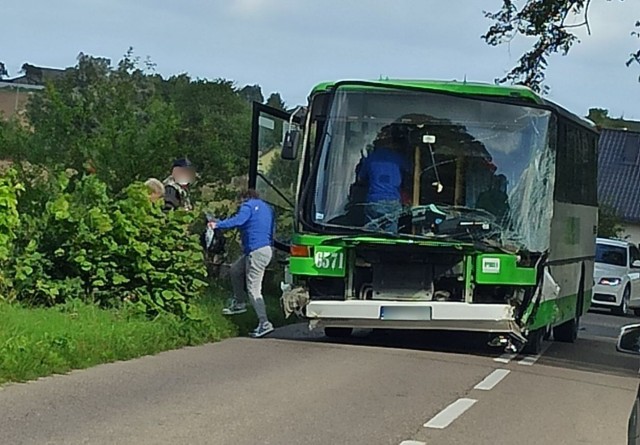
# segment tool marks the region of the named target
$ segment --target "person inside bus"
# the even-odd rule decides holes
[[[507,192],[507,180],[505,175],[501,174],[492,177],[491,184],[488,190],[481,193],[478,197],[476,204],[476,208],[484,210],[494,215],[498,224],[502,224],[506,221],[509,211],[509,205]]]
[[[403,177],[411,172],[410,160],[401,153],[403,139],[397,128],[390,124],[382,128],[374,142],[372,152],[358,164],[356,174],[357,180],[367,185],[365,213],[365,228],[373,230],[394,233],[398,233],[398,221],[402,207],[402,191]]]

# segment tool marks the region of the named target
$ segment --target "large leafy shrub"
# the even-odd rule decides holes
[[[72,172],[65,172],[54,175],[45,170],[30,169],[21,174],[28,186],[20,197],[15,192],[21,190],[14,173],[0,179],[0,205],[6,202],[5,206],[13,217],[4,222],[0,239],[0,260],[3,264],[2,294],[5,299],[19,300],[32,304],[53,305],[72,299],[79,299],[105,306],[115,306],[126,300],[153,315],[166,311],[182,316],[193,316],[189,301],[200,295],[206,285],[203,257],[197,236],[190,234],[189,229],[193,221],[193,214],[177,211],[165,215],[157,204],[151,203],[146,188],[140,184],[129,185],[116,198],[109,194],[105,183],[95,176],[79,177]],[[10,254],[2,256],[3,246]]]

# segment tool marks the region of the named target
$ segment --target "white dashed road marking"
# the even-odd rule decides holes
[[[482,381],[475,386],[474,389],[487,391],[492,389],[510,373],[510,370],[500,369],[496,369],[490,374]]]
[[[517,354],[513,353],[505,353],[500,356],[494,359],[495,362],[507,364],[517,356]]]
[[[409,440],[407,440],[402,442],[401,441],[400,445],[426,445],[426,443],[425,442]]]
[[[424,425],[426,428],[443,429],[447,427],[455,420],[475,404],[478,400],[463,398],[456,401],[447,407],[426,423]]]
[[[544,354],[549,347],[550,347],[551,343],[546,343],[542,348],[540,354],[531,356],[527,356],[518,362],[520,365],[531,366],[537,362],[540,357]]]

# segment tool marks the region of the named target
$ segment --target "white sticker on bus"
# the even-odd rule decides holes
[[[482,263],[482,273],[493,274],[500,274],[500,258],[483,258]]]

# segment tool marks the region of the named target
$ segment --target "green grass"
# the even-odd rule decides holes
[[[163,315],[151,320],[128,309],[112,310],[101,309],[93,305],[75,302],[51,308],[29,308],[14,304],[0,303],[0,384],[10,381],[26,381],[53,374],[62,374],[74,369],[81,369],[104,363],[135,358],[181,347],[212,342],[239,335],[245,335],[256,327],[257,321],[253,311],[234,317],[225,317],[221,315],[223,299],[209,296],[196,304],[201,320],[183,320],[171,315]],[[277,298],[266,298],[269,318],[277,326],[285,323]]]

